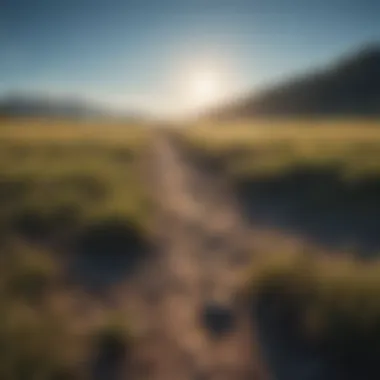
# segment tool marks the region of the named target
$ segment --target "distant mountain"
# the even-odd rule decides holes
[[[247,97],[212,111],[209,116],[224,119],[239,117],[272,116],[327,116],[331,115],[344,116],[371,116],[380,115],[380,44],[368,46],[355,53],[342,58],[327,68],[291,79],[258,94]]]
[[[42,97],[22,95],[13,95],[0,100],[0,114],[7,116],[29,116],[58,117],[82,118],[98,114],[100,111],[89,106],[89,105],[82,101],[71,99],[52,99],[48,97]]]
[[[11,117],[47,117],[58,118],[81,119],[105,118],[138,119],[141,117],[136,113],[128,112],[117,112],[97,104],[85,101],[81,99],[69,98],[53,98],[46,96],[29,95],[17,94],[0,99],[0,116]]]

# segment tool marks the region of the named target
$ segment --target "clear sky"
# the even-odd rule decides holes
[[[254,91],[281,78],[328,62],[333,58],[354,49],[367,42],[380,41],[380,0],[371,0],[200,0],[0,0],[0,94],[16,91],[85,96],[121,107],[141,108],[156,112],[170,112],[180,109],[190,76],[205,69],[219,74],[221,91],[229,96],[250,90]]]

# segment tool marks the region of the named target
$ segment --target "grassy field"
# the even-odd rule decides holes
[[[363,212],[362,217],[370,209],[373,215],[380,213],[380,122],[370,121],[357,121],[332,120],[328,121],[263,121],[230,124],[200,125],[177,133],[201,160],[214,162],[235,187],[250,185],[249,197],[262,196],[271,199],[279,196],[294,197],[301,208],[309,207],[313,203],[316,218],[321,209],[326,208],[330,215],[341,211],[346,216],[353,209]],[[276,253],[260,252],[248,273],[242,288],[248,302],[256,304],[261,299],[277,304],[277,314],[297,316],[297,330],[310,341],[324,343],[330,350],[353,356],[359,362],[365,354],[368,358],[379,352],[380,320],[380,261],[376,258],[368,262],[344,253],[335,257],[314,246],[300,250],[283,251],[279,246]]]
[[[108,255],[111,250],[121,255],[131,255],[131,263],[149,238],[149,217],[153,209],[143,179],[142,158],[150,147],[152,132],[140,126],[113,124],[76,124],[72,122],[39,120],[0,123],[0,248],[2,252],[0,259],[0,349],[5,352],[0,361],[0,379],[82,379],[91,365],[91,357],[99,346],[116,345],[125,351],[133,341],[133,329],[125,318],[105,313],[101,320],[93,324],[78,315],[78,305],[91,304],[91,300],[76,288],[67,286],[67,278],[59,259],[68,255]],[[250,183],[259,189],[250,196],[283,193],[287,196],[294,192],[304,208],[311,202],[317,209],[324,207],[334,212],[351,208],[380,210],[380,130],[377,122],[337,121],[260,121],[253,123],[199,125],[173,132],[200,163],[214,162],[235,189]],[[334,258],[319,249],[286,251],[280,246],[269,253],[260,251],[242,282],[242,298],[247,308],[261,300],[278,303],[277,314],[292,312],[300,320],[296,327],[308,340],[322,342],[333,350],[358,355],[365,352],[379,353],[380,319],[380,264],[377,259],[367,262],[344,254]]]
[[[12,242],[6,245],[2,244],[0,262],[0,314],[0,375],[2,379],[16,380],[29,379],[33,380],[78,379],[86,379],[96,371],[97,358],[102,356],[116,345],[123,358],[128,359],[128,349],[133,344],[135,332],[125,315],[120,316],[105,309],[98,309],[98,318],[93,320],[79,311],[86,307],[90,312],[92,301],[87,295],[67,285],[63,278],[62,268],[54,258],[51,252],[25,244]]]
[[[182,139],[191,149],[200,162],[211,163],[210,169],[216,168],[229,182],[242,204],[242,212],[247,211],[249,219],[255,219],[254,212],[268,212],[276,216],[271,219],[275,226],[277,220],[285,220],[280,227],[295,226],[288,228],[292,231],[309,234],[319,240],[333,239],[332,230],[339,231],[340,240],[350,240],[350,236],[354,236],[358,245],[368,246],[377,240],[376,226],[377,214],[380,209],[380,131],[378,122],[358,120],[354,121],[334,120],[330,121],[287,121],[260,122],[248,124],[218,125],[206,127],[200,126],[179,132]]]
[[[2,212],[1,219],[1,229],[7,233],[36,235],[37,238],[49,239],[68,230],[79,230],[87,225],[105,222],[109,219],[119,218],[136,225],[140,228],[144,228],[148,210],[148,204],[141,181],[139,155],[143,151],[147,136],[143,129],[129,126],[80,125],[50,124],[46,122],[22,123],[16,125],[0,125],[0,175],[1,189],[0,200]]]
[[[274,297],[271,301],[278,302],[283,305],[283,309],[278,309],[278,313],[285,312],[287,304],[298,318],[297,330],[312,340],[326,340],[330,344],[334,343],[339,344],[348,337],[359,346],[355,347],[362,350],[371,341],[371,349],[375,345],[379,350],[380,322],[380,264],[379,260],[369,263],[342,256],[332,257],[317,251],[309,252],[305,250],[295,250],[268,256],[262,255],[254,263],[248,273],[247,280],[243,288],[243,292],[250,302],[259,298]]]
[[[181,132],[186,139],[194,148],[223,162],[227,173],[233,177],[258,176],[276,176],[286,171],[290,171],[300,167],[333,167],[338,169],[342,177],[349,179],[377,175],[380,171],[380,121],[331,120],[279,121],[269,121],[245,122],[231,124],[196,125]]]
[[[95,326],[78,315],[78,304],[85,305],[91,303],[87,296],[66,285],[67,275],[57,259],[57,253],[62,257],[69,253],[106,255],[114,248],[126,255],[135,255],[136,244],[147,240],[150,206],[142,181],[141,156],[146,148],[147,140],[146,130],[137,126],[76,124],[61,121],[33,120],[22,120],[15,122],[3,122],[0,126],[0,232],[1,236],[0,327],[0,348],[2,352],[0,363],[0,379],[66,379],[83,378],[85,370],[89,370],[89,358],[97,349],[97,345],[107,345],[119,339],[121,345],[127,342],[123,330],[129,328],[126,318],[116,328],[111,317],[106,315]]]

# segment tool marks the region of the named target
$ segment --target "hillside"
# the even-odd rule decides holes
[[[293,78],[259,93],[234,102],[211,112],[211,117],[226,118],[264,116],[349,116],[372,116],[380,114],[380,45],[371,45],[338,60],[329,66],[313,72]]]
[[[7,96],[0,98],[0,116],[7,117],[44,117],[53,118],[76,119],[90,119],[113,118],[127,120],[129,121],[142,119],[142,115],[137,112],[133,112],[130,110],[118,111],[104,105],[82,99],[78,97],[55,97],[43,96],[36,94],[26,94],[21,93]]]
[[[18,94],[3,98],[0,102],[0,114],[7,116],[42,116],[63,117],[61,116],[80,118],[91,116],[100,116],[101,112],[82,101],[79,101],[75,99],[49,99],[49,97],[44,97],[28,96]]]

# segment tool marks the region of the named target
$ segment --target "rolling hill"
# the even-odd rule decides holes
[[[371,116],[380,115],[380,44],[365,47],[354,53],[339,59],[327,67],[322,68],[316,71],[287,80],[260,93],[249,96],[213,110],[209,115],[213,118],[223,119],[262,116]]]
[[[47,118],[82,119],[97,119],[108,118],[128,120],[139,120],[143,118],[139,113],[128,110],[122,111],[116,111],[104,105],[74,97],[53,97],[30,94],[21,94],[23,93],[6,96],[0,99],[0,116],[5,117],[40,117]]]

